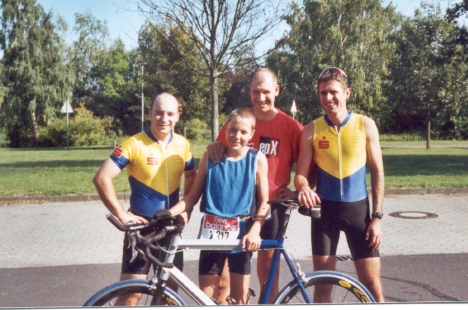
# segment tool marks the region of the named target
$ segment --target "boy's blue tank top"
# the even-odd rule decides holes
[[[205,180],[205,190],[200,204],[200,208],[202,212],[213,215],[230,218],[255,214],[256,208],[255,189],[257,158],[257,150],[249,149],[246,155],[241,159],[237,161],[232,161],[223,156],[223,158],[219,164],[214,163],[207,156],[207,168]]]

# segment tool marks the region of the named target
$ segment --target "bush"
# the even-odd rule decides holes
[[[80,107],[75,109],[75,116],[69,120],[68,137],[69,135],[69,146],[100,146],[109,145],[109,132],[113,132],[111,129],[112,119],[111,117],[99,118],[94,116],[92,112],[86,109],[82,103]],[[66,145],[67,136],[66,119],[57,119],[47,127],[40,128],[40,140],[41,146],[48,147],[65,147]]]
[[[186,133],[187,137],[186,138],[190,141],[211,141],[211,130],[209,124],[198,119],[192,119],[187,122],[186,129]]]

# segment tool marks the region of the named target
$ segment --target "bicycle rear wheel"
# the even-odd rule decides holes
[[[328,271],[318,271],[306,275],[306,279],[303,284],[311,300],[314,300],[314,295],[317,289],[322,289],[326,288],[331,289],[331,298],[327,302],[336,303],[376,303],[373,297],[363,284],[349,276],[338,272]],[[275,299],[274,304],[307,304],[299,286],[295,281],[292,281],[282,289]]]
[[[152,306],[152,304],[155,292],[149,281],[141,280],[128,280],[115,283],[101,290],[91,297],[83,306],[98,306],[107,307],[114,306],[117,298],[130,294],[141,294],[141,297],[137,306]],[[163,299],[167,305],[180,306],[184,306],[186,305],[182,298],[172,290],[166,287],[164,292]]]

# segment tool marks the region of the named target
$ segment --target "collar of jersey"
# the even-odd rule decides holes
[[[345,119],[341,125],[342,126],[346,125],[349,120],[351,116],[351,112],[348,111],[348,113]],[[329,126],[334,126],[334,125],[330,120],[327,113],[326,115],[325,113],[324,117],[326,121]]]
[[[146,128],[144,132],[148,135],[148,137],[154,141],[155,142],[159,144],[159,142],[157,140],[153,135],[150,128]],[[170,132],[170,137],[168,143],[168,144],[171,143],[171,142],[173,138],[173,132]]]

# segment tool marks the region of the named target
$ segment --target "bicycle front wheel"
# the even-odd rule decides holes
[[[152,306],[153,300],[155,297],[155,292],[154,287],[151,286],[151,282],[144,280],[128,280],[115,283],[101,290],[91,297],[83,306],[95,306],[108,307],[116,305],[116,300],[120,297],[124,297],[130,294],[140,294],[141,296],[137,305],[138,306]],[[166,287],[162,298],[166,305],[175,306],[184,306],[186,305],[182,298],[169,288]]]
[[[308,273],[305,277],[303,284],[305,288],[305,292],[314,303],[318,303],[320,298],[325,303],[375,303],[375,300],[366,287],[357,280],[351,277],[341,273],[332,271],[317,271],[319,272]],[[274,304],[307,304],[306,300],[300,287],[296,281],[292,281],[283,288],[275,299]]]

